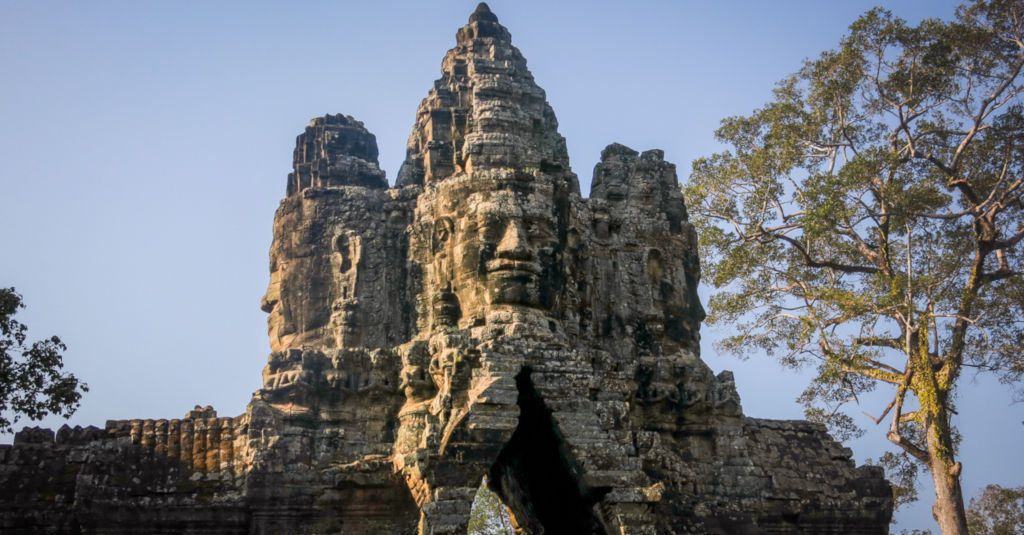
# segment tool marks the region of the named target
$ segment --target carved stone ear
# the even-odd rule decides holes
[[[448,217],[443,217],[435,220],[433,229],[431,242],[432,246],[432,253],[436,253],[441,250],[450,239],[454,229],[454,224],[452,219]]]

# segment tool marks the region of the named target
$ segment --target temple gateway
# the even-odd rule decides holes
[[[405,161],[392,187],[379,167],[376,140],[357,119],[340,114],[315,118],[298,138],[284,200],[275,214],[268,289],[263,301],[272,349],[262,384],[241,416],[225,417],[199,407],[180,419],[110,421],[102,428],[26,429],[0,451],[0,534],[465,534],[475,493],[484,479],[507,508],[518,534],[885,534],[894,508],[891,490],[879,467],[856,467],[849,452],[815,423],[746,418],[730,371],[715,375],[699,356],[699,327],[705,315],[695,289],[701,276],[695,236],[675,174],[660,150],[637,151],[615,143],[602,151],[589,198],[583,198],[554,114],[507,31],[484,3],[479,5],[442,61],[442,74],[417,109]]]

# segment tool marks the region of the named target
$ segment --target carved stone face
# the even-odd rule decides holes
[[[323,344],[323,338],[332,314],[331,297],[331,272],[327,255],[322,253],[326,248],[319,242],[301,244],[309,254],[303,258],[294,252],[295,248],[284,247],[279,251],[271,252],[279,258],[274,260],[270,283],[261,304],[261,309],[268,313],[268,331],[272,351],[279,351],[290,348]]]
[[[269,314],[268,321],[268,333],[272,351],[282,351],[294,336],[295,331],[294,322],[286,320],[283,306],[281,302],[282,270],[272,269],[268,289],[261,302],[261,309]]]
[[[481,278],[487,290],[488,301],[492,304],[512,304],[539,307],[545,305],[541,280],[546,270],[551,271],[557,239],[550,209],[544,202],[517,206],[508,195],[497,194],[477,205],[474,213],[463,219],[456,235],[456,257],[462,260],[458,269],[468,276],[474,273]]]
[[[460,217],[454,218],[451,232],[452,286],[464,311],[484,305],[506,304],[540,308],[551,307],[551,290],[544,281],[555,269],[555,254],[558,242],[553,205],[550,199],[533,192],[486,191],[473,194],[462,204],[464,210]]]
[[[550,312],[559,305],[565,277],[561,253],[568,235],[569,203],[558,195],[561,191],[550,177],[529,175],[523,172],[490,171],[485,173],[454,176],[436,184],[421,195],[415,213],[414,231],[410,239],[411,254],[425,270],[425,288],[429,291],[421,297],[430,329],[484,325],[491,313],[501,311],[503,320],[513,318],[503,314],[531,310]]]
[[[598,198],[602,198],[615,202],[624,200],[627,196],[628,192],[628,186],[625,178],[628,177],[628,173],[623,171],[623,165],[618,161],[609,161],[599,163],[595,173],[601,179],[595,186],[591,196]]]

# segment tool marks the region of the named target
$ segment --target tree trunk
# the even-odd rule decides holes
[[[921,350],[909,362],[913,369],[912,388],[921,406],[916,419],[923,427],[925,452],[918,450],[919,458],[925,462],[932,476],[935,490],[935,501],[933,505],[933,515],[943,535],[968,535],[966,515],[960,481],[961,465],[955,458],[954,432],[950,420],[950,383],[946,380],[940,380],[927,349],[927,332],[920,332],[907,343]]]
[[[963,497],[960,481],[961,464],[954,460],[952,439],[948,425],[931,425],[926,429],[929,460],[929,470],[932,475],[935,491],[935,501],[933,507],[933,516],[937,522],[943,535],[968,535],[967,523]]]

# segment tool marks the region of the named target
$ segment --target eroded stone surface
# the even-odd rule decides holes
[[[273,351],[263,372],[264,385],[240,417],[219,419],[211,408],[198,408],[179,420],[108,422],[105,429],[26,430],[0,452],[0,533],[377,533],[464,534],[475,490],[485,473],[522,533],[654,534],[687,533],[886,533],[892,509],[891,491],[877,468],[855,468],[849,451],[833,441],[821,426],[744,417],[731,372],[713,373],[699,357],[699,326],[705,315],[695,291],[700,275],[695,238],[672,164],[657,149],[641,153],[616,143],[605,148],[595,169],[590,199],[582,197],[553,113],[506,30],[482,3],[442,62],[443,74],[420,105],[397,186],[387,188],[373,136],[354,118],[336,115],[315,119],[298,139],[286,196],[275,216],[270,285],[263,301]]]

